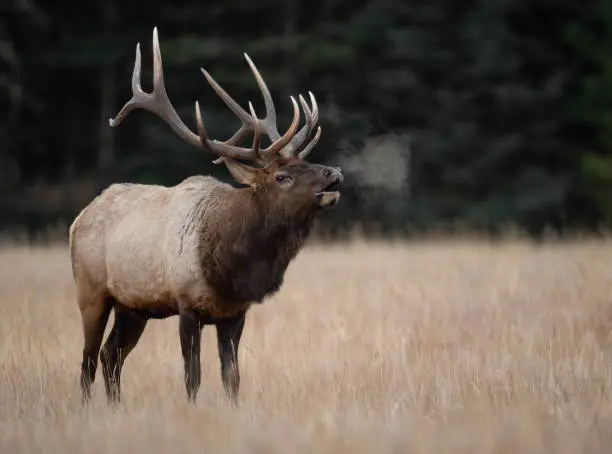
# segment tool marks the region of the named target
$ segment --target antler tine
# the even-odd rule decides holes
[[[165,86],[161,53],[158,36],[157,27],[154,27],[153,36],[153,93],[159,93],[159,96],[165,95],[168,100]]]
[[[299,98],[306,118],[306,125],[299,131],[306,131],[306,136],[309,136],[308,135],[312,129],[314,123],[313,120],[313,116],[311,111],[303,96],[300,94]],[[297,141],[298,139],[296,136],[295,140]]]
[[[249,107],[252,117],[256,120],[254,123],[254,135],[252,148],[254,153],[259,156],[260,152],[259,146],[260,146],[261,131],[259,126],[259,122],[257,121],[257,117],[253,105],[249,100]]]
[[[207,133],[204,127],[198,102],[196,100],[195,106],[198,131],[203,147],[211,151],[211,147],[212,145],[208,139]],[[254,157],[259,156],[259,148],[261,132],[258,123],[254,122],[254,137],[251,151]],[[223,148],[227,147],[232,149],[232,146],[222,142],[218,142],[213,145]],[[249,101],[249,107],[251,111],[253,118],[257,119],[252,105]],[[223,162],[224,157],[221,157],[214,161],[218,163]]]
[[[272,156],[279,152],[288,144],[296,134],[299,123],[300,117],[300,113],[298,105],[294,97],[290,96],[291,101],[293,106],[293,120],[290,126],[283,136],[278,139],[271,144],[268,148],[262,150],[261,154],[269,159]]]
[[[275,141],[279,139],[280,135],[277,128],[277,118],[274,103],[270,92],[263,78],[255,65],[247,53],[244,53],[245,58],[255,78],[264,99],[266,110],[266,114],[265,118],[259,120],[262,124],[264,130],[271,140]]]
[[[201,145],[205,149],[210,152],[214,152],[210,146],[210,142],[205,128],[203,123],[200,109],[198,100],[195,102],[196,122]],[[223,158],[218,158],[221,159]]]
[[[229,139],[224,143],[230,145],[234,145],[243,140],[250,131],[254,131],[256,128],[260,130],[258,123],[259,123],[255,116],[250,116],[216,81],[205,69],[201,68],[202,73],[210,85],[228,107],[242,122],[242,124],[237,132]],[[213,161],[213,163],[218,164],[223,163],[223,158],[221,157]]]
[[[308,92],[310,97],[312,106],[313,106],[312,110],[313,120],[313,125],[314,123],[315,125],[318,120],[318,105],[316,101],[315,97],[311,91]]]
[[[313,124],[313,118],[312,113],[305,100],[303,96],[300,93],[299,98],[300,102],[305,115],[306,123],[298,132],[294,137],[290,143],[282,150],[283,156],[288,157],[294,156],[299,148],[303,143],[304,141],[309,135],[312,130]]]
[[[255,129],[257,121],[253,118],[227,93],[205,69],[199,68],[209,84],[233,113],[242,121],[241,126],[231,138],[224,142],[226,145],[234,145],[241,142],[247,135],[251,131]],[[223,162],[223,156],[212,161],[215,164],[219,164]]]
[[[315,135],[311,141],[304,147],[302,151],[299,152],[298,157],[303,161],[312,150],[317,143],[320,137],[321,133],[321,128],[322,127],[318,126],[317,131]]]
[[[222,100],[228,107],[242,122],[240,129],[229,139],[224,143],[234,145],[242,140],[249,132],[254,130],[257,121],[252,117],[227,93],[205,69],[201,68],[201,71],[208,82]]]
[[[112,127],[117,127],[123,120],[135,107],[137,96],[146,96],[146,94],[142,91],[140,82],[141,64],[141,60],[140,43],[137,43],[135,60],[132,78],[132,88],[133,96],[122,108],[115,118],[109,118],[109,125]]]
[[[262,94],[266,108],[266,118],[258,120],[263,129],[273,142],[267,149],[262,150],[261,155],[268,159],[276,153],[281,153],[286,156],[284,149],[293,139],[297,131],[297,127],[299,123],[299,108],[294,98],[290,96],[294,110],[294,118],[293,122],[285,134],[281,137],[278,131],[276,120],[276,112],[273,100],[270,92],[262,76],[248,54],[244,53],[245,58],[256,80]]]
[[[298,150],[302,147],[310,135],[314,126],[315,126],[318,120],[318,106],[314,95],[309,91],[312,107],[312,111],[309,107],[302,95],[300,95],[300,101],[306,117],[306,123],[295,136],[291,141],[283,150],[283,155],[287,157],[298,155]],[[313,138],[314,143],[311,147],[309,142],[308,146],[308,152],[310,152],[318,140],[317,136],[316,140]],[[299,156],[305,156],[309,153],[304,154],[300,151]]]
[[[215,153],[221,156],[212,162],[217,163],[223,162],[223,158],[244,159],[260,162],[261,160],[259,156],[259,128],[257,124],[255,125],[256,143],[249,149],[232,145],[227,142],[220,142],[216,140],[211,141],[209,140],[203,124],[198,102],[196,102],[196,117],[199,135],[201,142],[201,147],[207,150]]]

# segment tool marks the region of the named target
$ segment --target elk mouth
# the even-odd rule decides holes
[[[340,193],[337,191],[324,191],[315,194],[315,198],[317,203],[320,208],[325,208],[333,206],[337,203],[340,197]]]
[[[340,198],[340,194],[339,190],[342,186],[342,182],[340,179],[336,179],[323,189],[325,190],[315,194],[315,198],[319,207],[324,208],[334,206],[338,202]]]
[[[330,192],[328,191],[339,191],[342,186],[342,180],[339,178],[335,178],[332,182],[325,187],[324,191]]]

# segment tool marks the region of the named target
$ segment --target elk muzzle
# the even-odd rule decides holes
[[[319,207],[324,208],[333,206],[340,200],[340,194],[339,190],[342,186],[343,182],[343,176],[339,167],[329,167],[325,166],[321,171],[326,183],[325,189],[315,195]]]

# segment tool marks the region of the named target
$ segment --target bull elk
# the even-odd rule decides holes
[[[89,400],[100,354],[107,398],[110,403],[119,402],[121,370],[125,360],[140,338],[148,320],[178,315],[180,342],[184,364],[184,380],[189,403],[195,401],[201,382],[200,351],[201,333],[204,325],[216,325],[222,384],[230,400],[235,402],[239,389],[238,348],[248,309],[279,290],[287,268],[302,246],[320,209],[334,206],[338,200],[343,177],[339,168],[308,163],[304,160],[320,138],[320,127],[311,135],[318,120],[318,108],[314,96],[309,91],[310,107],[301,94],[299,98],[306,124],[299,130],[300,111],[294,96],[290,97],[294,118],[283,136],[278,132],[274,103],[264,80],[248,55],[244,55],[262,93],[266,110],[265,119],[258,118],[251,102],[247,113],[203,68],[203,73],[209,84],[243,124],[228,141],[210,140],[204,127],[199,105],[195,103],[197,134],[191,131],[178,116],[169,99],[165,87],[157,29],[153,29],[154,88],[151,93],[143,92],[140,83],[141,63],[140,44],[137,45],[132,82],[133,96],[109,124],[115,128],[135,109],[147,110],[162,118],[181,139],[216,156],[215,163],[223,163],[241,187],[236,187],[207,176],[192,176],[171,187],[130,183],[112,184],[104,190],[76,217],[69,230],[71,260],[84,334],[80,384],[83,402]],[[104,332],[111,310],[115,313],[114,325],[100,353]],[[252,147],[244,148],[238,144],[252,132]],[[260,146],[261,133],[269,137],[271,143],[266,149]]]

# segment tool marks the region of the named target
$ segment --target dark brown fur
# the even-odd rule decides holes
[[[267,296],[277,291],[282,284],[285,271],[290,262],[296,255],[310,231],[313,217],[309,216],[302,219],[295,219],[279,214],[275,216],[270,213],[260,195],[247,192],[241,194],[227,214],[241,212],[245,214],[238,220],[234,219],[221,220],[213,226],[208,225],[204,221],[200,232],[202,245],[213,245],[212,251],[200,247],[200,254],[205,281],[209,282],[221,300],[241,304],[249,302],[260,302]]]

